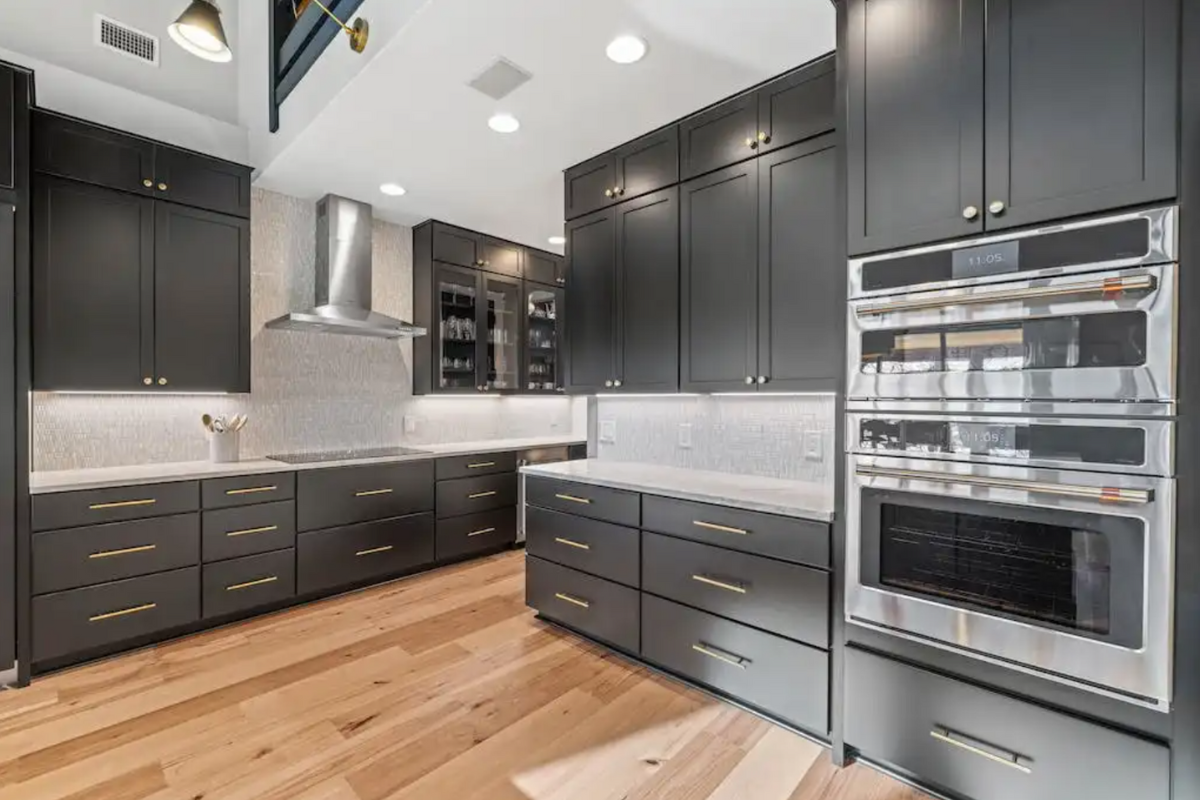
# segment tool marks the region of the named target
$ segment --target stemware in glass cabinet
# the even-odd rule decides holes
[[[487,340],[486,344],[487,362],[486,386],[494,390],[515,390],[519,388],[521,305],[522,293],[518,283],[485,275],[484,282],[486,302]]]
[[[478,327],[477,287],[475,277],[466,272],[460,274],[456,271],[442,270],[439,275],[438,285],[439,307],[439,389],[448,390],[477,391]]]
[[[526,389],[530,391],[555,391],[559,388],[558,345],[558,316],[560,308],[560,290],[530,287],[527,292],[527,362]]]

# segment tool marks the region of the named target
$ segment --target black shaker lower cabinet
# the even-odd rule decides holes
[[[300,595],[370,582],[417,569],[434,562],[434,520],[432,514],[423,513],[308,533],[299,534],[297,538],[297,587]]]

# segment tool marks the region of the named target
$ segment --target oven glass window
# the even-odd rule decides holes
[[[1032,621],[1104,636],[1111,632],[1114,550],[1108,536],[1099,530],[884,503],[881,507],[879,582],[884,586],[963,603]]]
[[[1139,310],[1094,315],[1015,320],[1007,322],[868,331],[862,334],[861,372],[869,374],[1002,372],[1044,369],[1108,368],[1141,366],[1145,363],[1147,350],[1147,316]]]

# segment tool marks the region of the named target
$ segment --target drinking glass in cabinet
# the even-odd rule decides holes
[[[553,391],[557,389],[557,372],[556,368],[558,292],[547,289],[530,289],[527,293],[527,334],[528,360],[526,386],[528,390]]]
[[[476,290],[474,285],[450,280],[441,280],[439,284],[440,305],[441,371],[439,386],[444,389],[457,389],[472,390],[476,388],[475,363],[477,332]]]
[[[514,389],[519,387],[520,341],[519,337],[521,294],[519,284],[488,278],[486,295],[487,305],[487,340],[488,366],[487,385],[494,389]]]

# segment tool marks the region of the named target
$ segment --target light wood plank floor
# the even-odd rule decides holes
[[[837,771],[819,746],[540,623],[523,604],[523,554],[510,553],[234,626],[41,679],[28,689],[0,693],[0,800],[605,800],[923,800],[923,796],[863,766]]]

